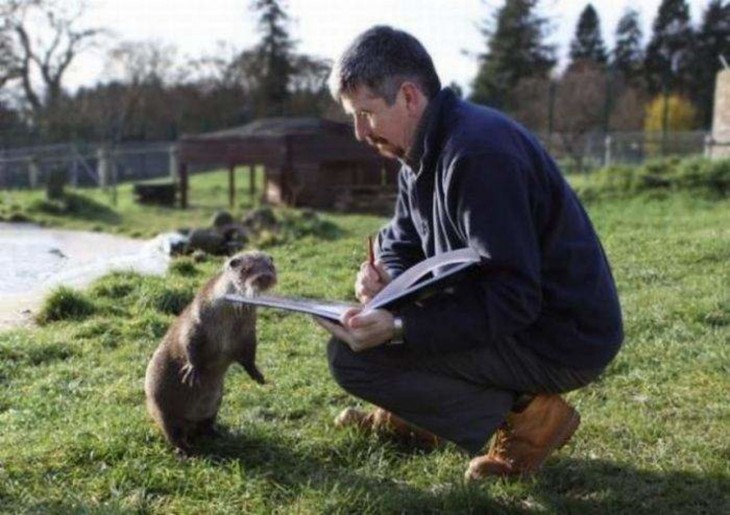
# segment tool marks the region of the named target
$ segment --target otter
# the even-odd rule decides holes
[[[234,361],[239,363],[256,382],[264,385],[265,379],[255,364],[256,346],[256,307],[226,301],[223,296],[230,293],[252,296],[275,285],[277,277],[272,257],[256,250],[236,254],[227,260],[221,272],[208,281],[170,327],[148,364],[144,384],[147,410],[170,444],[183,456],[189,452],[192,440],[199,436],[216,434],[214,425],[222,399],[224,375]]]

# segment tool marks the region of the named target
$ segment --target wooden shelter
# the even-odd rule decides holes
[[[183,136],[180,142],[179,167],[182,207],[186,207],[188,195],[187,167],[192,164],[222,164],[229,167],[229,202],[234,205],[235,167],[249,166],[251,193],[253,193],[254,167],[262,164],[265,168],[262,201],[270,204],[342,210],[375,210],[384,205],[391,207],[397,187],[398,163],[379,156],[375,150],[355,139],[350,125],[319,118],[265,118],[239,127],[208,133]]]

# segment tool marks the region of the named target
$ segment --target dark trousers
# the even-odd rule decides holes
[[[453,442],[473,455],[478,454],[505,418],[517,396],[522,393],[561,393],[582,387],[594,380],[603,369],[573,370],[549,362],[510,338],[487,347],[468,351],[437,354],[419,354],[405,346],[381,346],[359,353],[353,352],[345,343],[333,338],[328,345],[328,357],[331,373],[340,386],[353,395],[392,412],[412,424]]]

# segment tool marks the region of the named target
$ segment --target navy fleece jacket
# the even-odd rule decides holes
[[[403,307],[400,312],[405,322],[405,338],[408,346],[428,352],[447,352],[487,345],[496,339],[512,338],[516,345],[525,345],[552,362],[578,369],[603,367],[616,355],[623,338],[620,306],[610,268],[598,238],[583,207],[542,145],[526,130],[497,111],[459,100],[450,89],[444,89],[429,103],[411,151],[399,174],[399,194],[393,219],[380,231],[378,255],[393,277],[426,257],[469,246],[480,252],[487,262],[485,273],[475,280],[463,281],[451,290]]]

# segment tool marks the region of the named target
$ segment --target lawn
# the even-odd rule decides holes
[[[270,383],[259,387],[237,366],[230,370],[220,417],[224,436],[202,443],[198,457],[177,460],[146,415],[142,387],[146,363],[175,314],[222,262],[217,257],[198,264],[187,258],[177,261],[164,279],[124,273],[110,274],[71,298],[89,308],[37,328],[0,332],[0,511],[55,513],[434,513],[730,513],[730,271],[730,201],[680,192],[591,201],[587,206],[612,263],[622,301],[626,333],[625,347],[598,382],[567,397],[582,413],[583,423],[572,442],[548,461],[542,473],[524,482],[494,480],[471,486],[461,480],[469,458],[450,445],[430,453],[409,450],[376,438],[333,429],[332,420],[342,407],[355,403],[329,376],[324,353],[326,333],[304,316],[268,310],[260,311],[258,365]],[[49,205],[38,195],[14,192],[0,193],[0,217],[33,219],[50,225],[108,231],[143,237],[180,227],[206,225],[216,209],[227,202],[225,173],[193,177],[190,211],[134,206],[129,188],[120,187],[116,208],[100,193],[78,192],[74,206]],[[322,213],[326,234],[306,230],[267,246],[280,270],[279,292],[350,300],[354,271],[364,256],[363,237],[384,223],[384,217]],[[252,205],[242,188],[235,214],[241,215]]]

